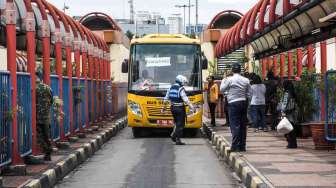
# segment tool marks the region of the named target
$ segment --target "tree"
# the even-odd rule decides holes
[[[132,39],[134,35],[131,31],[127,30],[125,34],[128,38],[130,41]]]

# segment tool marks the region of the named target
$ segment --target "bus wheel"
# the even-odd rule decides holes
[[[185,129],[184,132],[185,132],[187,137],[192,137],[193,138],[198,136],[199,134],[199,129],[195,128],[191,129]]]
[[[133,127],[132,130],[133,136],[134,138],[138,138],[141,137],[141,129],[139,128]]]

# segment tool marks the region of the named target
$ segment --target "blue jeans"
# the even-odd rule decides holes
[[[253,127],[256,128],[260,128],[264,129],[268,127],[266,127],[265,112],[265,105],[251,105],[251,116],[253,123]]]
[[[229,113],[230,125],[232,136],[232,144],[231,149],[234,150],[245,150],[246,148],[246,134],[247,130],[246,126],[247,120],[247,102],[245,101],[239,101],[237,102],[229,103]]]

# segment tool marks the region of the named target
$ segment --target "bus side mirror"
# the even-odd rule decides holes
[[[202,69],[204,70],[208,69],[208,62],[207,58],[203,55],[202,56]]]
[[[122,63],[122,73],[128,73],[128,66],[129,62],[128,59],[124,59],[124,61]]]

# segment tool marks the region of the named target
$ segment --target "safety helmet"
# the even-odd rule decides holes
[[[232,66],[232,72],[235,73],[240,73],[241,71],[241,65],[238,63],[234,63]]]
[[[182,75],[178,75],[176,78],[175,82],[176,80],[176,84],[177,83],[181,85],[185,85],[188,81],[186,77]]]

